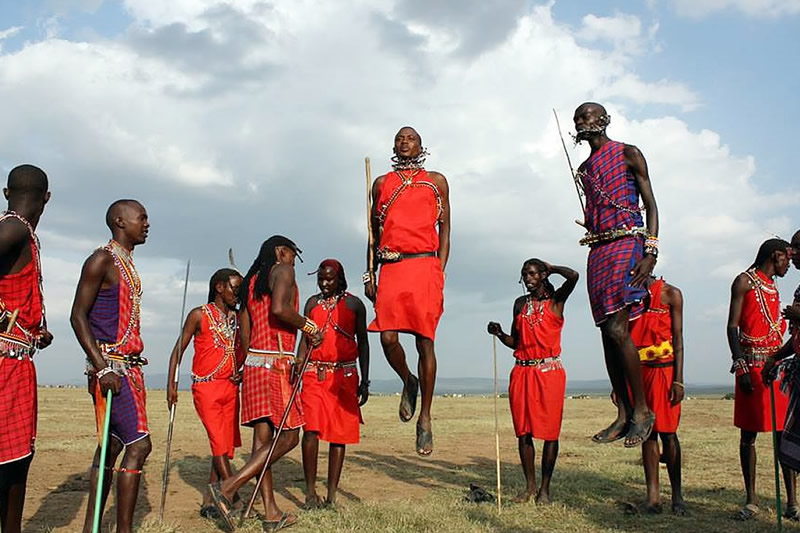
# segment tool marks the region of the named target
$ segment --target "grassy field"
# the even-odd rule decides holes
[[[397,397],[372,397],[363,410],[362,444],[349,447],[340,487],[339,510],[303,512],[296,509],[304,500],[304,483],[298,448],[274,466],[279,505],[300,515],[298,524],[287,530],[298,533],[430,531],[440,533],[495,532],[604,532],[615,531],[750,532],[775,530],[773,465],[770,434],[759,436],[758,488],[762,512],[752,522],[740,523],[730,519],[744,501],[738,458],[738,433],[732,425],[733,402],[719,399],[693,399],[685,401],[680,436],[683,448],[684,494],[690,511],[689,517],[627,515],[621,509],[627,504],[643,504],[644,483],[639,450],[626,450],[620,444],[596,445],[588,437],[609,422],[614,412],[609,401],[602,399],[567,399],[559,460],[552,486],[553,505],[543,506],[532,504],[504,506],[500,514],[492,505],[466,503],[463,498],[470,483],[476,483],[495,493],[495,463],[493,403],[491,398],[436,398],[434,406],[435,454],[422,459],[413,452],[414,425],[397,421]],[[87,498],[88,470],[95,440],[91,401],[81,389],[40,389],[39,439],[30,477],[24,531],[80,532]],[[148,410],[154,448],[148,461],[137,512],[138,532],[153,533],[220,531],[217,524],[199,517],[198,512],[210,460],[205,434],[196,416],[188,393],[181,393],[172,452],[172,466],[164,525],[157,522],[167,418],[163,391],[151,391]],[[503,497],[509,499],[524,486],[506,400],[500,400]],[[663,465],[661,471],[663,500],[669,510],[669,485]],[[104,520],[104,531],[113,531],[113,509]],[[262,531],[255,521],[239,529],[244,532]],[[321,452],[319,470],[325,476],[327,451]],[[783,524],[786,531],[800,531],[800,524]],[[246,429],[242,438],[249,444],[251,436]]]

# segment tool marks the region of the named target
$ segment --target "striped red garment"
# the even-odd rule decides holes
[[[33,451],[36,434],[37,416],[37,396],[35,368],[33,362],[28,357],[21,360],[0,356],[0,423],[3,427],[0,431],[0,464],[12,462],[29,456]]]
[[[587,287],[594,321],[599,326],[608,316],[630,305],[630,320],[639,317],[644,310],[643,301],[649,291],[643,287],[632,287],[630,283],[632,269],[643,256],[643,238],[639,236],[628,236],[606,243],[593,246],[589,254],[587,268]]]

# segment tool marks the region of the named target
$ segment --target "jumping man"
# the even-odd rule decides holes
[[[152,448],[145,409],[146,395],[142,366],[148,362],[142,357],[143,343],[140,334],[140,308],[142,285],[132,257],[134,247],[145,243],[150,226],[145,208],[137,200],[117,200],[108,208],[105,220],[113,236],[108,244],[96,250],[84,263],[71,312],[71,324],[87,359],[88,388],[94,402],[98,435],[98,443],[92,464],[91,485],[83,533],[91,532],[99,468],[105,468],[101,507],[104,508],[112,480],[111,472],[120,453],[124,450],[117,480],[117,532],[130,533],[144,463]],[[106,398],[109,389],[114,396],[111,406],[110,435],[105,465],[99,465]]]
[[[305,422],[302,443],[302,455],[306,486],[306,506],[310,508],[334,504],[347,444],[359,443],[360,406],[366,404],[369,394],[369,348],[366,329],[366,309],[361,300],[347,291],[347,282],[342,264],[334,259],[327,259],[321,263],[317,271],[317,282],[320,292],[306,302],[304,314],[320,326],[325,335],[323,342],[319,347],[311,349],[306,338],[301,339],[298,353],[299,367],[308,356],[311,360],[303,377],[302,403]],[[327,497],[323,503],[316,492],[317,462],[320,439],[329,442]]]
[[[2,533],[20,533],[28,472],[33,457],[37,422],[37,403],[36,374],[32,358],[36,350],[47,347],[54,339],[47,329],[44,312],[39,241],[35,231],[49,197],[47,175],[40,169],[31,165],[22,165],[13,169],[8,176],[7,186],[3,190],[9,206],[0,216],[0,429],[0,526]]]
[[[194,309],[189,313],[183,328],[181,337],[173,349],[169,364],[167,399],[168,409],[178,401],[178,394],[175,374],[189,341],[194,337],[194,356],[192,362],[192,395],[195,408],[208,435],[212,456],[209,484],[230,477],[232,473],[230,462],[234,455],[235,448],[241,446],[238,417],[239,413],[239,384],[241,380],[236,352],[238,342],[237,295],[243,277],[235,270],[224,268],[215,272],[209,283],[208,303]],[[200,515],[205,518],[218,518],[219,514],[209,493],[205,490]]]
[[[645,159],[637,147],[608,139],[606,132],[610,119],[604,107],[595,103],[584,103],[575,110],[574,119],[578,142],[588,141],[592,153],[577,169],[586,197],[584,225],[587,232],[581,243],[590,246],[587,267],[587,284],[594,321],[601,331],[607,370],[616,396],[620,399],[617,418],[611,425],[593,436],[595,442],[605,443],[624,438],[625,447],[636,447],[650,436],[655,417],[646,404],[638,353],[630,335],[629,322],[639,317],[644,310],[642,302],[648,291],[642,286],[653,271],[658,253],[658,213]],[[647,214],[645,229],[639,204],[640,196]]]
[[[384,353],[390,365],[401,378],[404,384],[399,411],[400,420],[409,422],[415,414],[417,394],[421,386],[422,404],[416,427],[416,451],[421,455],[430,455],[434,449],[431,422],[431,405],[435,386],[436,360],[434,349],[435,332],[443,310],[444,272],[450,252],[450,208],[448,182],[442,174],[423,169],[427,151],[423,148],[420,135],[411,127],[402,127],[396,135],[394,141],[393,171],[377,178],[372,187],[372,203],[371,231],[375,248],[367,252],[374,255],[380,265],[380,275],[376,285],[375,272],[365,272],[365,295],[375,303],[375,319],[369,326],[369,331],[379,332]],[[419,381],[409,370],[404,351],[398,339],[398,332],[414,334],[418,356]]]

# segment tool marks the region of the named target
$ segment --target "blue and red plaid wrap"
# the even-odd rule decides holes
[[[629,229],[644,226],[639,204],[639,192],[633,175],[629,170],[624,155],[625,143],[609,141],[587,159],[582,166],[582,177],[586,198],[585,226],[590,233],[599,233],[616,229]],[[587,285],[593,317],[598,327],[608,316],[630,305],[630,319],[638,318],[644,310],[642,303],[647,294],[647,289],[630,287],[631,270],[643,256],[643,236],[637,235],[624,237],[608,242],[603,242],[592,245],[587,262]]]

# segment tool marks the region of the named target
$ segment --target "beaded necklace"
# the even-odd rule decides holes
[[[346,292],[342,292],[329,298],[322,299],[321,294],[318,298],[317,303],[319,305],[327,312],[327,316],[325,322],[321,328],[321,331],[326,332],[329,325],[337,332],[349,339],[354,341],[354,336],[343,330],[333,318],[334,311],[342,299],[349,294]]]
[[[776,334],[780,335],[781,325],[781,321],[780,316],[774,318],[767,303],[767,295],[777,296],[778,291],[773,280],[765,281],[758,274],[757,269],[753,268],[746,271],[745,273],[749,279],[762,316],[769,326],[769,330],[767,334],[763,336],[757,337],[750,336],[740,331],[740,335],[743,339],[753,343],[762,342],[767,340],[771,337]]]
[[[526,305],[523,312],[523,317],[532,331],[536,326],[542,323],[546,304],[548,300],[542,300],[534,299],[532,295],[528,294],[526,301]]]
[[[26,218],[11,210],[7,210],[0,215],[0,222],[9,218],[13,218],[23,223],[29,231],[30,238],[33,243],[33,247],[32,258],[37,275],[37,280],[40,297],[40,301],[42,312],[42,316],[39,327],[44,328],[46,323],[45,314],[44,296],[43,291],[43,280],[40,253],[40,242],[31,223]],[[30,332],[24,329],[18,322],[14,325],[21,330],[25,336],[27,341],[31,342],[35,340],[34,335]]]
[[[122,346],[127,342],[130,335],[139,324],[142,289],[141,279],[135,267],[131,254],[115,240],[111,239],[103,249],[110,253],[124,281],[128,286],[131,309],[126,331],[118,342],[102,344],[101,347],[106,353],[113,352],[113,350]]]
[[[644,208],[638,205],[634,208],[624,206],[618,203],[602,188],[600,184],[594,181],[585,170],[580,170],[575,173],[577,177],[589,183],[599,195],[602,198],[606,201],[606,203],[619,210],[633,214],[641,214]],[[602,181],[602,176],[600,176],[600,181]]]
[[[191,378],[195,382],[211,381],[214,377],[233,357],[235,353],[235,337],[238,326],[236,315],[232,314],[228,316],[213,303],[201,306],[202,310],[207,319],[212,336],[215,348],[222,348],[224,352],[224,356],[213,370],[208,374],[204,376],[200,376],[193,373]]]

